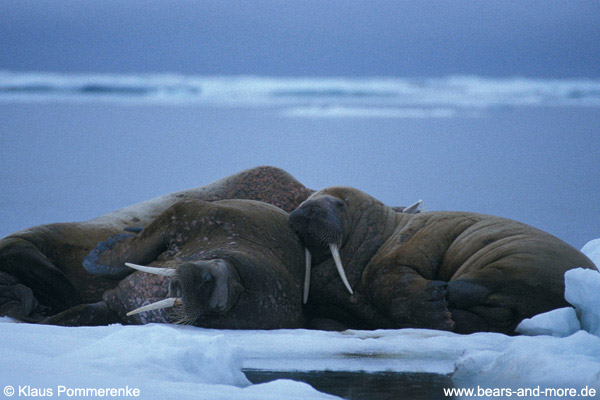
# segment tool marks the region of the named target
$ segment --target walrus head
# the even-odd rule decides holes
[[[392,221],[392,226],[396,214],[393,210],[367,194],[352,188],[341,186],[335,186],[318,191],[312,195],[289,214],[288,221],[305,246],[306,260],[303,302],[307,302],[310,283],[311,267],[311,260],[314,259],[316,266],[331,256],[341,279],[350,294],[354,294],[341,259],[340,250],[351,241],[358,242],[366,240],[366,232],[374,232],[386,229],[386,221]],[[410,206],[401,208],[399,212],[403,214],[413,214],[418,213],[422,202],[420,200]]]
[[[226,313],[236,305],[243,289],[239,275],[231,263],[222,259],[183,262],[175,268],[160,268],[127,263],[125,264],[134,269],[148,273],[170,277],[169,286],[169,298],[130,311],[127,316],[133,315],[141,312],[177,306],[184,306],[179,310],[181,315],[180,323],[193,324],[201,318],[221,315]]]
[[[292,228],[298,235],[306,247],[306,267],[304,287],[303,302],[307,303],[310,281],[312,255],[319,259],[327,258],[327,253],[330,252],[334,260],[339,275],[348,291],[353,295],[353,291],[348,281],[339,252],[342,243],[344,232],[344,201],[335,196],[327,194],[312,196],[304,202],[294,211],[290,214],[288,220]]]

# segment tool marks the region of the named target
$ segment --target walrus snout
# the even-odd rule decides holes
[[[222,259],[214,259],[191,262],[184,262],[176,268],[163,268],[144,266],[129,263],[125,265],[140,271],[170,277],[168,293],[168,298],[131,311],[127,315],[131,315],[146,311],[183,305],[181,323],[194,323],[198,318],[222,315],[226,313],[236,305],[243,290],[239,274],[232,264]]]
[[[316,198],[310,198],[300,205],[296,210],[289,214],[288,220],[291,227],[298,235],[306,247],[306,263],[303,302],[307,302],[310,284],[311,264],[311,254],[316,255],[317,263],[330,252],[342,281],[350,293],[354,293],[348,281],[340,256],[339,249],[342,243],[343,231],[342,218],[341,214],[344,204],[340,199],[329,195],[324,195]]]
[[[241,280],[237,271],[230,262],[220,259],[187,262],[177,267],[175,275],[170,284],[170,290],[181,293],[183,305],[184,320],[195,320],[200,317],[224,315],[236,305],[243,290]]]
[[[343,232],[341,213],[343,202],[335,197],[327,195],[317,198],[308,200],[301,204],[296,210],[289,214],[288,220],[292,228],[300,237],[311,251],[317,250],[314,247],[326,247],[331,243],[340,244]]]

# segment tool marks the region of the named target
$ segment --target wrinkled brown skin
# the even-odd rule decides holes
[[[321,316],[336,319],[351,327],[367,329],[412,327],[448,330],[464,333],[491,331],[514,334],[514,328],[522,319],[557,308],[568,306],[564,298],[564,272],[575,267],[594,268],[593,263],[582,253],[554,236],[522,223],[494,216],[464,212],[430,212],[411,215],[398,213],[367,194],[355,189],[344,187],[330,187],[314,194],[290,215],[290,222],[313,255],[313,268],[308,308],[313,317]],[[347,291],[338,275],[327,247],[318,237],[337,224],[330,221],[339,221],[342,228],[339,234],[340,255],[354,294]],[[319,209],[327,211],[327,224],[319,222],[317,217]],[[341,200],[342,206],[335,208],[330,205]]]
[[[123,233],[126,227],[145,227],[178,201],[188,199],[211,201],[226,199],[247,199],[267,202],[290,212],[312,193],[285,171],[272,167],[256,167],[230,176],[204,186],[167,195],[128,207],[85,222],[59,223],[38,226],[16,232],[0,240],[0,314],[31,322],[37,322],[46,317],[81,304],[99,302],[106,290],[116,287],[117,281],[89,274],[82,267],[82,261],[97,244],[112,235]],[[140,277],[139,284],[143,285],[148,277]],[[146,297],[151,297],[151,289]]]
[[[176,204],[160,216],[137,237],[128,239],[101,255],[101,261],[122,264],[127,261],[159,267],[176,268],[176,279],[190,291],[183,291],[183,310],[200,310],[186,323],[209,328],[234,329],[257,329],[298,328],[305,325],[302,309],[301,286],[304,273],[304,248],[287,223],[287,213],[269,204],[246,200],[227,200],[212,202],[185,200]],[[109,308],[117,314],[120,322],[135,324],[153,322],[175,323],[181,316],[173,309],[156,310],[127,317],[125,312],[167,297],[169,278],[137,272],[122,280],[116,289],[106,292],[104,299]],[[216,289],[210,285],[201,285],[203,273],[210,273],[210,260],[225,260],[231,267],[228,301],[223,311],[210,306],[210,300]]]

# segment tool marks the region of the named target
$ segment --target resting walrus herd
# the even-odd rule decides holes
[[[314,193],[284,171],[271,167],[256,167],[202,187],[160,197],[85,222],[43,225],[19,231],[0,240],[0,314],[28,322],[73,326],[111,324],[180,323],[213,328],[240,329],[314,328],[327,329],[431,328],[465,333],[489,331],[511,334],[522,319],[567,305],[564,296],[564,272],[573,268],[595,268],[585,255],[552,235],[518,222],[493,216],[464,212],[416,212],[414,208],[390,208],[362,191],[347,187],[330,187]]]

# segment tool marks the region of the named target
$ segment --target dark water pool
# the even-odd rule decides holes
[[[290,379],[305,382],[309,384],[319,391],[335,395],[350,400],[382,400],[413,399],[417,400],[434,399],[453,399],[444,395],[443,389],[453,387],[451,376],[427,373],[412,373],[382,372],[376,373],[354,372],[322,371],[302,372],[251,370],[244,370],[245,374],[252,383],[263,383],[279,379]]]

